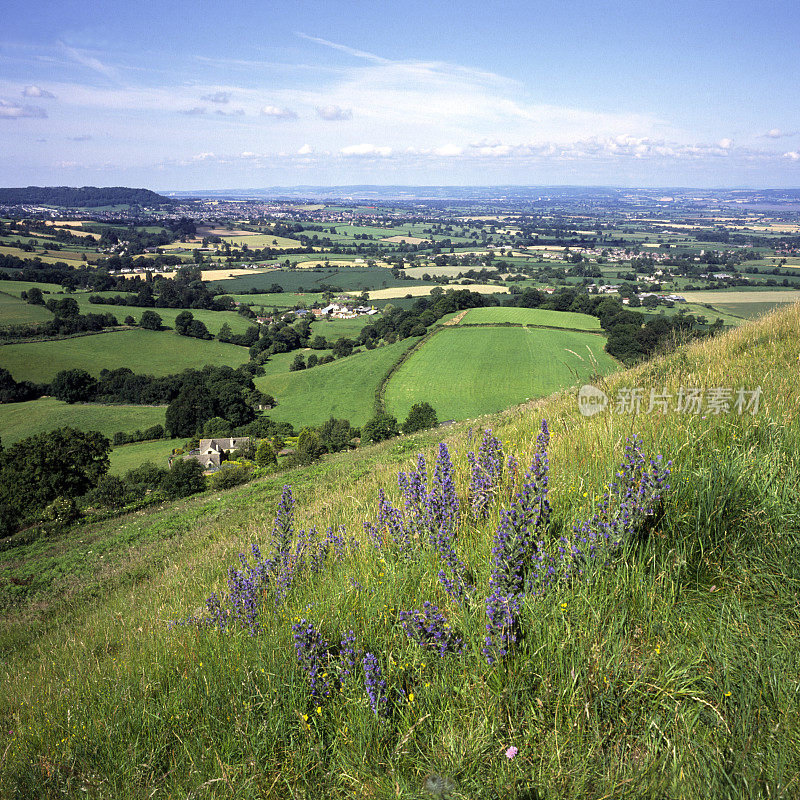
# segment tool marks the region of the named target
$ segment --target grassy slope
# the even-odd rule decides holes
[[[56,293],[62,293],[64,288],[57,284],[41,282],[15,281],[2,279],[0,282],[0,291],[19,297],[22,292],[34,287],[39,287],[43,292]]]
[[[92,429],[110,437],[118,431],[131,432],[164,423],[165,407],[129,405],[70,404],[48,397],[22,403],[0,404],[0,428],[3,444],[7,445],[26,437],[62,426],[68,426],[87,431]]]
[[[159,376],[175,373],[187,368],[198,368],[208,364],[237,366],[248,360],[248,349],[231,345],[179,336],[173,332],[155,332],[135,329],[105,333],[60,340],[7,345],[2,347],[3,366],[8,369],[16,380],[49,381],[62,369],[82,368],[97,376],[103,368],[114,369],[122,366],[131,368],[135,372]]]
[[[129,470],[135,468],[148,461],[152,462],[165,469],[168,465],[168,459],[172,452],[173,448],[183,445],[183,441],[169,439],[134,443],[112,448],[110,455],[110,474],[123,474]]]
[[[616,362],[602,350],[606,339],[592,334],[542,329],[500,328],[453,328],[443,329],[411,356],[390,379],[386,392],[387,409],[399,419],[405,418],[412,404],[424,400],[432,404],[440,419],[466,419],[497,411],[530,398],[542,396],[589,378],[594,372],[593,357],[603,375],[616,368]]]
[[[555,596],[523,602],[523,642],[504,668],[489,669],[479,652],[485,618],[480,604],[460,612],[444,598],[426,556],[415,565],[378,557],[372,547],[297,589],[259,637],[167,628],[165,621],[196,612],[211,589],[224,587],[224,570],[254,538],[266,545],[282,480],[296,489],[298,526],[342,524],[361,539],[363,518],[373,518],[378,487],[396,498],[396,473],[419,447],[430,455],[441,435],[458,454],[458,489],[464,490],[464,453],[470,443],[466,424],[350,453],[281,477],[93,526],[0,555],[2,574],[35,575],[33,601],[2,622],[5,655],[0,670],[0,795],[17,797],[98,796],[289,797],[420,797],[425,776],[434,770],[458,785],[452,797],[546,797],[727,798],[796,795],[800,758],[799,562],[800,508],[794,488],[800,480],[800,411],[794,374],[800,351],[800,307],[794,309],[607,380],[605,388],[761,385],[765,402],[759,415],[704,417],[665,415],[580,417],[571,394],[511,410],[490,420],[495,432],[526,465],[541,416],[550,421],[551,501],[560,524],[587,514],[619,460],[625,435],[636,429],[649,450],[674,459],[673,492],[653,533],[588,584],[567,585]],[[308,695],[292,651],[290,624],[301,615],[321,623],[328,638],[352,626],[360,643],[382,656],[389,683],[415,693],[384,723],[373,718],[358,685],[317,705]],[[438,603],[469,642],[461,660],[426,655],[406,640],[393,613],[426,597]],[[484,594],[495,511],[486,526],[468,526],[460,547]],[[511,744],[520,750],[512,762],[503,753]]]
[[[460,324],[473,324],[502,323],[506,322],[525,325],[539,325],[569,328],[591,331],[600,331],[600,323],[598,319],[589,315],[569,312],[563,312],[538,309],[491,307],[470,309]]]
[[[15,296],[0,291],[0,326],[27,324],[46,322],[52,319],[53,315],[44,307],[29,304]]]
[[[202,321],[212,335],[216,335],[224,323],[228,324],[234,334],[244,333],[248,328],[256,324],[253,320],[246,319],[238,313],[231,311],[214,311],[199,309],[188,309],[195,319]],[[138,322],[146,309],[140,307],[99,304],[90,303],[87,295],[74,295],[78,301],[81,313],[112,313],[122,325],[126,316],[130,315]],[[175,318],[186,309],[175,309],[155,308],[151,310],[161,317],[163,325],[174,329]]]
[[[405,340],[394,344],[359,353],[349,357],[302,371],[269,373],[254,380],[258,389],[275,397],[279,405],[267,413],[273,420],[290,422],[296,426],[321,424],[332,416],[347,419],[355,426],[363,425],[372,415],[374,407],[374,394],[380,381],[403,352],[417,340]],[[306,356],[315,351],[303,351]],[[326,351],[317,351],[320,356]]]

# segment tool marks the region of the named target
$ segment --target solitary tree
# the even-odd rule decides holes
[[[140,320],[140,327],[148,330],[152,330],[156,331],[161,329],[162,323],[162,319],[159,314],[151,310],[145,310],[142,314]]]
[[[403,424],[403,430],[406,434],[435,427],[439,424],[436,413],[432,406],[426,402],[420,402],[412,405],[407,418]]]
[[[367,422],[362,429],[362,436],[366,441],[373,442],[379,442],[398,435],[399,434],[397,419],[385,412],[380,412]]]

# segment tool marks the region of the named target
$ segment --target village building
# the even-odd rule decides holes
[[[169,459],[170,468],[176,457],[185,460],[197,460],[206,471],[216,471],[220,466],[226,454],[242,448],[250,443],[250,437],[233,437],[231,438],[217,438],[201,439],[198,448],[178,456],[174,456]]]

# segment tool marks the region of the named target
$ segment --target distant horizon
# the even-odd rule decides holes
[[[616,190],[689,192],[800,192],[800,182],[795,186],[755,185],[729,185],[705,186],[653,184],[649,185],[598,183],[594,184],[586,183],[429,183],[341,183],[335,184],[313,183],[279,184],[256,186],[211,188],[207,187],[180,189],[118,183],[29,183],[15,185],[0,186],[0,189],[50,188],[109,188],[116,187],[148,190],[163,195],[176,194],[209,193],[262,192],[286,189],[405,189],[500,189],[504,188],[523,189],[599,189]]]

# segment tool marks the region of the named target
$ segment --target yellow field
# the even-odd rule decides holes
[[[689,302],[710,303],[787,303],[800,301],[800,291],[789,290],[779,291],[738,291],[734,292],[709,290],[703,291],[683,292],[682,296]]]
[[[318,260],[300,261],[296,262],[295,267],[299,269],[313,269],[319,267],[331,266],[352,267],[358,267],[367,268],[366,259],[354,260],[332,260],[316,259]],[[374,261],[376,267],[389,268],[391,265],[381,261]]]
[[[82,253],[78,253],[73,251],[54,251],[48,250],[45,255],[36,251],[31,253],[27,252],[15,247],[4,246],[0,245],[0,254],[9,255],[13,255],[23,259],[29,259],[38,258],[44,263],[53,264],[59,262],[77,262],[82,261]],[[94,253],[86,253],[87,258],[90,262],[99,258],[100,256]]]
[[[391,243],[398,243],[419,244],[430,241],[429,239],[410,236],[392,236],[381,240],[381,241]]]
[[[429,295],[434,286],[411,286],[407,287],[398,287],[376,290],[368,292],[370,300],[376,300],[396,298],[402,298],[410,295],[416,297]],[[451,289],[459,290],[464,289],[481,294],[508,293],[509,291],[508,287],[483,284],[474,284],[476,285],[456,286],[452,286],[442,287],[446,290]],[[354,296],[359,296],[361,292],[347,292],[347,294]]]
[[[203,281],[207,281],[220,280],[245,275],[259,274],[271,270],[261,269],[247,269],[232,268],[226,269],[201,270],[201,277]],[[159,275],[168,278],[175,278],[176,272],[172,271],[170,272],[162,272],[154,273],[154,275]],[[128,278],[141,277],[136,274],[126,274],[122,276]]]

